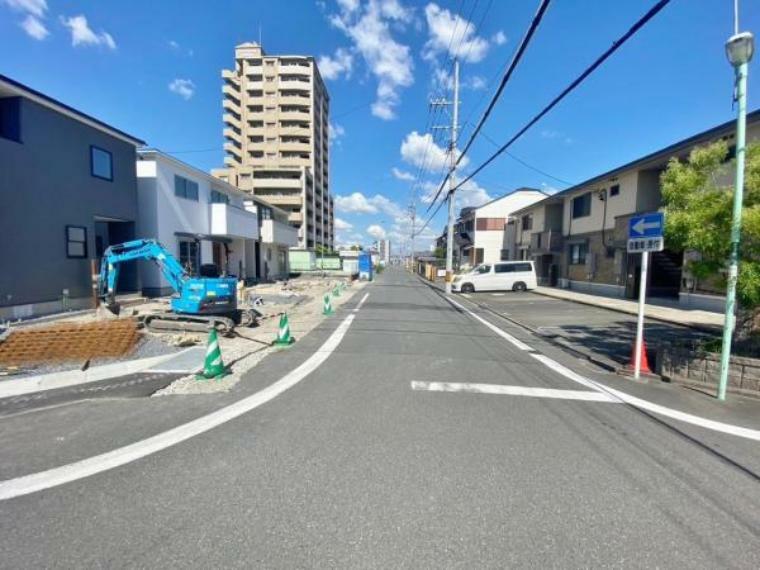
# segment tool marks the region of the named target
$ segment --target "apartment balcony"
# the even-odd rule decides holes
[[[235,142],[239,147],[242,143],[242,138],[238,130],[228,127],[223,130],[223,134],[224,138]]]
[[[278,86],[280,90],[299,90],[310,89],[310,81],[284,80],[280,79]]]
[[[307,96],[304,97],[291,95],[280,95],[278,99],[279,104],[284,105],[301,105],[301,106],[310,104],[310,98]]]
[[[296,121],[308,121],[310,117],[309,111],[302,111],[304,112],[296,111],[280,111],[279,116],[280,121],[289,121],[287,120]]]
[[[281,136],[311,136],[311,129],[308,127],[280,127],[279,132]]]
[[[239,105],[240,97],[240,93],[239,89],[235,86],[228,83],[225,83],[222,87],[222,92],[225,97],[231,99]]]
[[[222,106],[227,111],[234,113],[240,117],[241,109],[239,104],[235,102],[232,98],[224,98]]]
[[[240,129],[241,125],[240,117],[233,113],[223,113],[223,120],[224,124],[235,128]]]
[[[288,221],[291,223],[303,223],[303,216],[302,212],[291,212],[288,216]]]
[[[246,84],[246,89],[248,92],[253,91],[263,91],[264,87],[264,82],[262,81],[253,81],[249,80]]]
[[[311,152],[311,144],[308,142],[280,142],[279,147],[281,151],[288,151],[307,152]]]
[[[236,157],[238,161],[242,159],[242,150],[239,145],[231,142],[225,142],[223,147],[224,151]]]
[[[221,77],[224,79],[235,80],[237,79],[237,75],[235,71],[227,69],[223,69],[221,72]]]
[[[298,245],[298,230],[292,226],[270,219],[262,220],[261,233],[261,238],[264,243],[272,243],[290,247],[294,247]]]
[[[310,162],[310,158],[292,157],[280,157],[272,160],[283,166],[308,166]]]
[[[302,206],[302,197],[300,193],[264,194],[257,193],[255,188],[254,192],[257,197],[275,206]]]
[[[254,187],[263,188],[273,188],[294,189],[301,190],[302,186],[302,182],[300,178],[255,178],[254,176],[253,181]]]
[[[563,243],[563,237],[560,231],[554,230],[550,230],[548,231],[531,233],[530,247],[531,253],[540,255],[552,253],[557,253],[562,251]]]
[[[232,156],[229,155],[224,157],[223,161],[225,166],[228,167],[235,167],[239,166],[241,161]]]
[[[221,203],[210,204],[211,208],[211,235],[228,237],[233,238],[254,239],[258,239],[259,235],[258,218],[257,214],[248,211],[244,209]]]
[[[264,69],[263,71],[263,66],[257,65],[259,66],[250,66],[247,68],[246,75],[250,77],[250,76],[259,77],[263,75]]]
[[[284,64],[279,66],[279,71],[280,75],[302,75],[310,77],[311,73],[311,69],[309,65]]]

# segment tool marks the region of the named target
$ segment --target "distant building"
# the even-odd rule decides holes
[[[505,259],[505,254],[503,250],[505,225],[514,212],[547,197],[545,193],[539,190],[530,188],[518,188],[512,192],[476,207],[463,208],[454,228],[454,257],[461,265],[466,263],[472,266],[482,263],[491,263]],[[445,233],[443,237],[442,243],[445,248]]]
[[[390,240],[386,239],[376,241],[376,247],[378,254],[378,260],[386,264],[386,265],[390,263],[391,251],[391,245]]]
[[[104,249],[113,244],[134,239],[137,213],[137,188],[135,171],[136,147],[145,144],[139,139],[14,80],[0,74],[0,194],[3,198],[0,214],[0,227],[3,233],[0,243],[0,319],[13,319],[93,306],[92,261],[98,263]],[[119,286],[122,291],[136,291],[139,287],[137,271],[132,267],[125,266],[120,274]]]
[[[334,249],[334,204],[329,188],[329,96],[313,57],[296,55],[267,55],[259,44],[252,42],[236,45],[234,69],[222,70],[225,150],[225,167],[211,171],[215,176],[286,211],[290,224],[298,229],[299,247],[313,250],[317,245]]]

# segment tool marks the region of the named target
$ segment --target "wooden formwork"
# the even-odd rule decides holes
[[[137,330],[137,322],[133,319],[120,319],[116,320],[90,323],[66,323],[15,330],[0,344],[0,365],[12,366],[36,363],[49,363],[71,361],[84,361],[92,358],[124,356],[133,350],[140,336]]]

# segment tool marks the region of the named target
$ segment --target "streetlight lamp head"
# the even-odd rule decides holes
[[[727,40],[726,45],[726,51],[729,62],[735,67],[749,62],[752,58],[754,51],[754,38],[752,32],[743,32],[734,35]]]

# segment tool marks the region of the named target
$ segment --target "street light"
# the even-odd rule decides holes
[[[737,105],[735,194],[734,192],[732,226],[725,315],[722,344],[720,376],[717,396],[720,401],[725,401],[728,378],[732,336],[735,326],[735,298],[738,273],[739,250],[741,234],[741,223],[744,181],[746,130],[746,92],[748,65],[754,51],[754,38],[750,32],[738,33],[737,24],[734,35],[730,37],[726,44],[726,51],[728,59],[735,71],[735,97]]]

